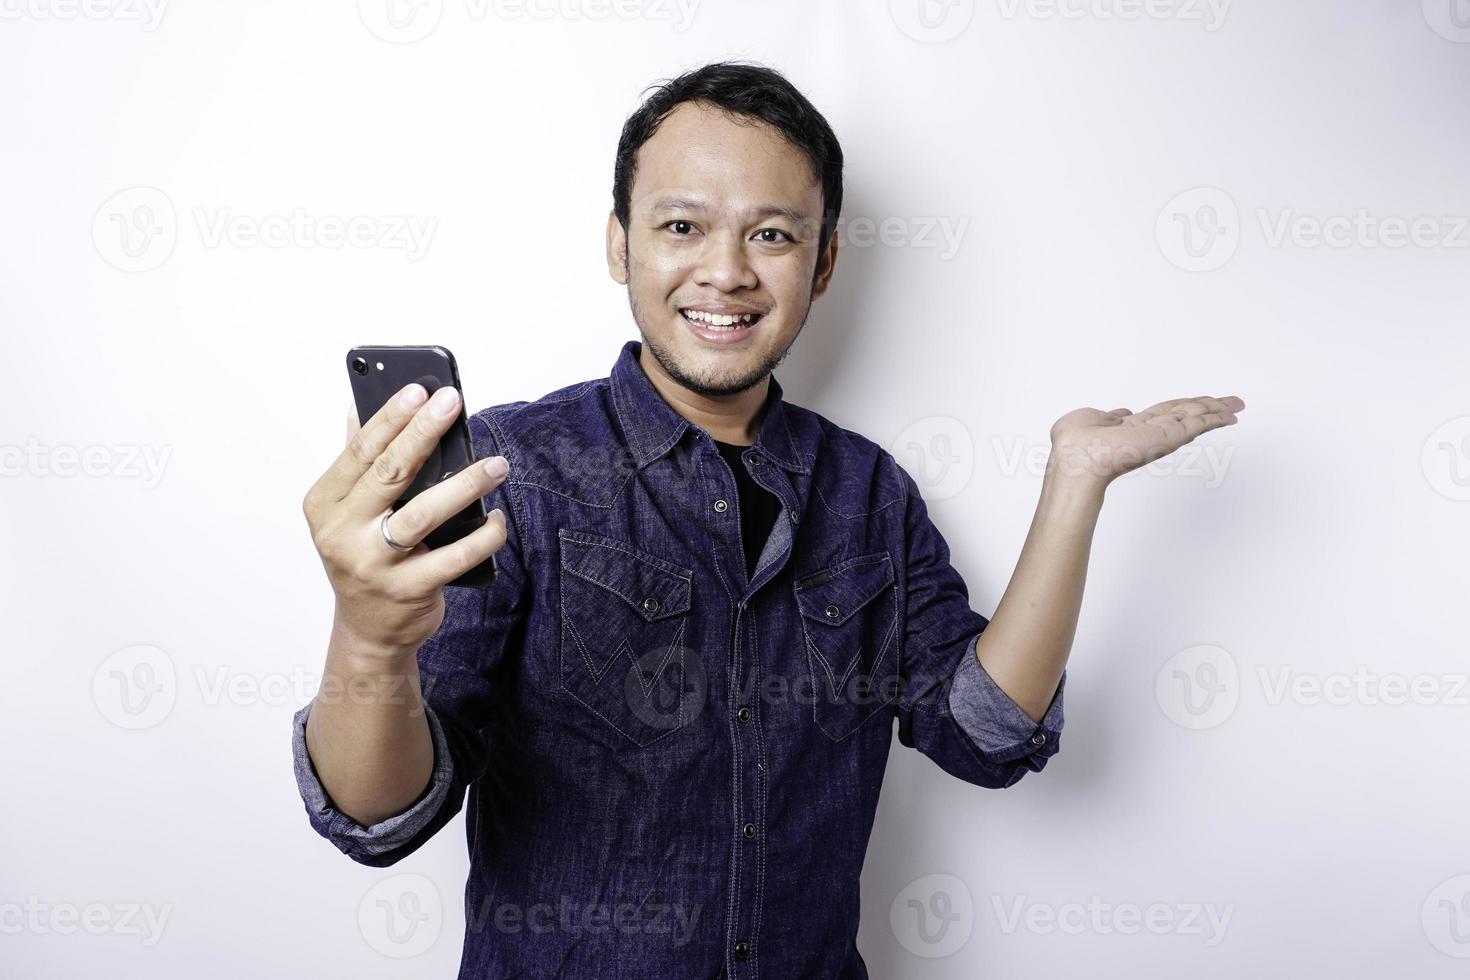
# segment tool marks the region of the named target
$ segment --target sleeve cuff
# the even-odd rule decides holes
[[[950,711],[957,723],[970,737],[982,757],[991,762],[1009,762],[1027,756],[1049,757],[1057,751],[1059,736],[1064,724],[1063,695],[1066,679],[1065,671],[1060,679],[1051,703],[1040,723],[1035,722],[998,686],[984,669],[974,651],[978,635],[968,644],[954,675],[949,696]]]
[[[381,855],[406,844],[429,824],[445,802],[453,778],[453,767],[442,726],[433,709],[425,702],[423,708],[430,727],[434,750],[434,760],[431,781],[425,792],[408,810],[366,828],[336,809],[322,786],[313,766],[306,744],[306,723],[312,704],[307,704],[294,715],[292,740],[296,781],[313,827],[342,851],[352,857]]]

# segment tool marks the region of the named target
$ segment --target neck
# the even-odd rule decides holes
[[[639,365],[662,398],[682,417],[701,428],[718,441],[741,445],[752,445],[759,431],[762,411],[769,391],[769,376],[745,391],[725,396],[706,396],[691,391],[669,376],[648,350],[646,343],[640,352]]]

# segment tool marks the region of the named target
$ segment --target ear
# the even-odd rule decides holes
[[[816,299],[826,291],[834,271],[839,247],[839,231],[835,226],[826,249],[819,255],[813,281],[812,300]]]
[[[623,285],[628,284],[627,234],[618,220],[615,211],[609,211],[606,233],[606,248],[609,274],[614,281]]]

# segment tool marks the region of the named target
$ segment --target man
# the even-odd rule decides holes
[[[690,978],[866,977],[856,946],[859,880],[892,733],[959,779],[1001,789],[1042,768],[1059,747],[1063,688],[1094,525],[1110,480],[1236,418],[1239,398],[1171,400],[1139,413],[1079,409],[1058,420],[1038,509],[1013,577],[991,621],[975,611],[912,477],[880,446],[784,399],[773,373],[832,279],[838,255],[842,152],[826,121],[782,76],[761,66],[720,62],[662,85],[626,123],[619,146],[606,246],[611,277],[626,286],[641,339],[625,343],[609,376],[478,412],[470,421],[477,456],[492,457],[391,511],[393,503],[459,409],[452,389],[409,388],[351,436],[346,449],[309,491],[303,505],[337,600],[321,693],[295,717],[297,777],[313,827],[359,863],[384,867],[411,853],[459,811],[468,788],[469,874],[461,977]],[[497,507],[485,527],[453,546],[427,551],[423,535],[479,495]],[[489,590],[441,586],[494,553],[500,576]]]

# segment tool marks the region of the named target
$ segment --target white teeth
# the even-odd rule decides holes
[[[682,311],[683,315],[696,322],[719,328],[733,328],[739,325],[749,325],[756,317],[752,314],[724,315],[695,310],[687,309]]]

